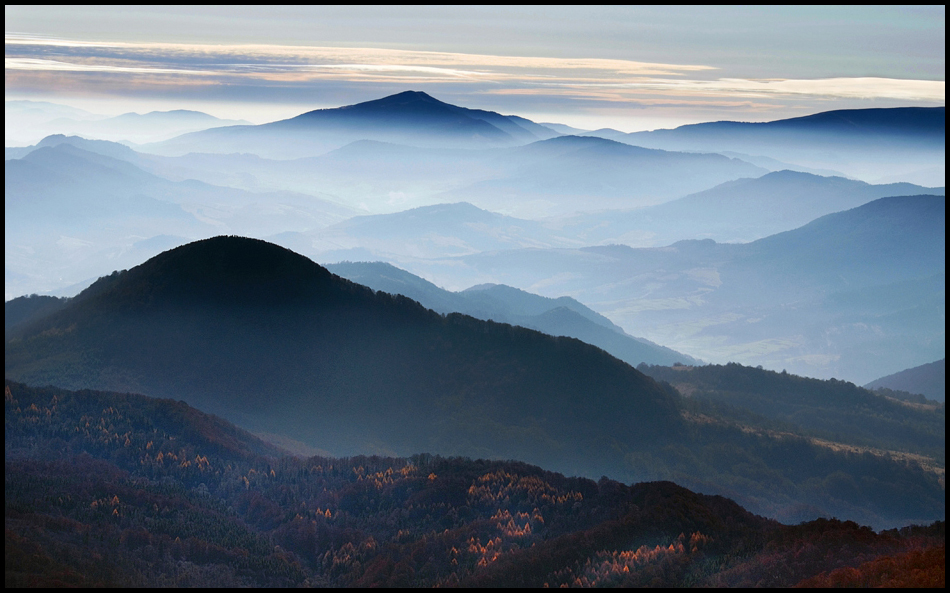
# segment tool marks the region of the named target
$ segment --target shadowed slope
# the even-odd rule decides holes
[[[130,390],[179,398],[258,430],[280,432],[337,454],[376,451],[403,453],[424,450],[453,454],[501,456],[551,463],[558,468],[590,474],[608,471],[612,462],[602,456],[609,443],[632,445],[672,429],[679,423],[674,402],[647,377],[596,348],[571,339],[557,339],[532,331],[457,315],[441,316],[405,298],[378,293],[336,277],[306,258],[262,241],[220,236],[168,251],[137,267],[99,280],[58,313],[27,325],[6,345],[7,376],[37,384]]]

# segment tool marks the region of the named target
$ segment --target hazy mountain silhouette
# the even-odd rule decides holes
[[[103,140],[87,139],[80,136],[69,136],[61,134],[46,136],[39,142],[34,145],[23,147],[5,147],[5,160],[20,159],[41,148],[58,146],[62,144],[68,144],[80,149],[139,165],[140,159],[140,154],[128,146],[115,142]]]
[[[621,245],[566,249],[525,249],[470,255],[444,262],[416,262],[412,270],[440,283],[455,285],[474,279],[503,283],[546,295],[570,295],[621,325],[660,344],[719,362],[734,360],[809,376],[846,378],[864,384],[886,370],[900,370],[924,360],[942,357],[945,272],[945,198],[941,196],[904,196],[879,199],[854,209],[824,216],[802,227],[745,244],[726,244],[710,241],[682,241],[663,248],[636,249]]]
[[[530,212],[537,216],[610,208],[629,208],[660,203],[742,177],[756,177],[768,171],[745,162],[715,154],[698,154],[647,149],[601,138],[573,136],[564,136],[509,150],[503,155],[505,169],[491,178],[444,193],[444,199],[469,201],[480,207],[526,215]]]
[[[194,179],[217,185],[226,185],[253,191],[286,190],[318,195],[327,194],[333,195],[366,213],[391,212],[437,202],[433,197],[455,187],[460,187],[496,174],[498,166],[492,158],[493,150],[464,150],[420,148],[370,140],[357,140],[320,156],[282,160],[270,159],[247,153],[220,154],[204,153],[174,157],[137,153],[136,165],[171,180]]]
[[[78,137],[53,136],[45,139],[23,158],[5,161],[5,236],[7,281],[5,289],[6,298],[56,289],[102,275],[118,267],[127,267],[142,262],[141,241],[154,236],[173,235],[192,240],[218,234],[221,230],[266,235],[283,230],[307,230],[343,220],[355,212],[343,205],[314,196],[284,192],[256,193],[189,180],[173,182],[139,168],[135,151],[111,142],[86,140]],[[158,250],[146,253],[146,258],[158,254]]]
[[[791,163],[781,161],[768,157],[757,155],[752,155],[730,151],[719,151],[718,153],[728,157],[740,159],[773,172],[786,170],[812,174],[827,177],[843,177],[848,178],[842,172],[831,169],[825,169],[805,167]],[[887,183],[882,181],[877,181],[877,183]]]
[[[701,146],[706,149],[710,148],[711,143],[749,141],[771,142],[772,135],[778,133],[790,133],[799,135],[791,138],[811,141],[817,144],[827,143],[847,144],[858,138],[876,141],[884,140],[896,143],[912,143],[919,142],[939,148],[945,141],[945,107],[903,107],[897,108],[858,109],[829,111],[801,117],[758,123],[724,121],[685,125],[672,130],[658,130],[628,134],[628,138],[687,143],[692,142],[691,147]]]
[[[99,121],[104,124],[113,122],[123,125],[134,125],[138,123],[147,121],[157,126],[167,126],[171,124],[192,125],[205,125],[210,124],[219,125],[241,125],[250,123],[244,120],[234,120],[222,119],[199,111],[179,109],[167,111],[155,111],[144,114],[130,112],[115,117]]]
[[[593,461],[611,441],[629,447],[676,427],[680,421],[674,402],[648,378],[599,349],[568,338],[555,338],[530,330],[454,315],[444,317],[402,297],[388,296],[338,278],[308,259],[272,244],[233,237],[218,237],[170,250],[129,271],[102,278],[53,315],[21,326],[15,338],[7,341],[7,376],[34,383],[131,390],[184,400],[255,429],[285,434],[327,451],[343,453],[366,451],[442,451],[449,454],[492,455],[540,460],[577,472],[604,471],[618,460]],[[43,343],[52,350],[36,350]]]
[[[583,136],[589,136],[602,138],[622,142],[626,140],[627,135],[628,134],[611,128],[601,128],[596,130],[587,132],[581,131],[572,135]]]
[[[445,103],[419,91],[406,91],[388,97],[343,107],[311,111],[289,119],[256,126],[236,126],[188,134],[168,141],[143,147],[146,151],[164,154],[183,154],[187,152],[249,152],[267,157],[290,158],[318,155],[357,140],[367,139],[416,146],[450,148],[477,148],[523,144],[559,134],[523,118],[505,116],[489,111],[463,108]]]
[[[251,169],[219,159],[217,164],[202,156],[213,170],[202,172],[196,163],[182,162],[197,178],[218,183],[224,175],[248,189],[277,187],[310,192],[314,186],[378,213],[442,202],[467,201],[484,208],[522,215],[550,215],[581,210],[630,207],[666,201],[734,179],[761,175],[768,170],[720,155],[663,152],[592,137],[560,137],[558,133],[522,118],[450,105],[419,92],[407,92],[350,106],[312,111],[290,119],[257,126],[225,127],[182,136],[171,141],[140,147],[149,152],[166,155],[193,153],[251,153],[267,159],[251,163]],[[284,159],[290,162],[272,163],[271,159]],[[238,168],[246,178],[233,174]]]
[[[351,259],[347,256],[348,250],[359,249],[371,255],[371,259],[385,258],[394,260],[426,258],[437,258],[504,249],[527,247],[579,246],[584,244],[549,229],[539,222],[507,216],[487,211],[464,202],[421,207],[390,214],[357,216],[325,228],[304,233],[281,233],[267,239],[320,261],[329,262]]]
[[[541,124],[563,135],[582,135],[589,131],[583,129],[577,128],[563,124],[547,122],[541,122]]]
[[[612,355],[634,366],[641,363],[670,365],[677,361],[692,364],[699,363],[692,357],[629,335],[606,318],[573,299],[566,297],[551,299],[502,285],[481,285],[459,292],[450,292],[405,271],[383,262],[346,262],[327,265],[327,269],[340,276],[379,291],[406,296],[440,313],[460,312],[481,319],[513,324],[543,332],[550,335],[573,337],[603,349]]]
[[[297,210],[292,217],[285,218],[273,227],[285,230],[291,221],[302,222],[302,214],[311,220],[309,226],[318,226],[344,219],[355,212],[345,206],[317,196],[283,192],[255,193],[193,181],[173,182],[142,169],[140,165],[148,160],[127,147],[111,142],[85,139],[73,136],[51,136],[41,142],[22,158],[6,162],[5,182],[8,201],[28,203],[28,207],[38,207],[36,196],[47,196],[58,201],[48,206],[49,216],[38,216],[31,222],[40,223],[70,207],[86,217],[120,216],[124,214],[117,202],[128,202],[135,205],[145,203],[186,204],[191,211],[203,206],[205,211],[199,215],[206,220],[215,218],[214,209],[228,211],[224,218],[230,220],[236,230],[267,233],[266,217],[283,208]],[[240,228],[241,215],[235,216],[242,208],[246,210],[254,202],[263,203],[271,213],[256,212],[243,215],[253,220],[254,228]]]
[[[926,188],[907,183],[875,185],[839,177],[823,177],[802,172],[778,171],[755,178],[739,179],[666,203],[630,211],[590,212],[547,222],[560,233],[590,244],[614,242],[640,247],[667,245],[676,241],[690,239],[712,239],[719,242],[747,242],[799,227],[821,216],[853,208],[883,197],[925,194],[944,195],[944,188]]]
[[[769,171],[740,160],[713,154],[692,154],[644,149],[599,138],[573,136],[553,138],[520,146],[468,150],[412,146],[374,139],[357,139],[319,156],[281,160],[256,156],[245,152],[230,154],[193,154],[175,157],[113,151],[105,152],[106,147],[86,144],[76,146],[126,160],[145,170],[171,180],[197,179],[215,185],[228,185],[253,191],[282,190],[328,194],[370,213],[386,213],[445,202],[466,201],[485,209],[531,218],[576,211],[630,208],[663,202],[731,180],[762,175]],[[8,157],[22,156],[29,148],[8,150]],[[316,139],[327,137],[322,131],[310,135]],[[298,141],[287,137],[286,141],[292,145]]]
[[[11,102],[6,103],[7,111],[15,114],[7,123],[12,129],[5,136],[17,138],[27,138],[34,142],[42,137],[54,134],[79,135],[94,139],[140,143],[161,141],[186,133],[222,126],[249,124],[246,120],[221,119],[203,112],[187,110],[155,111],[143,114],[127,113],[113,117],[97,115],[60,105],[38,102]]]
[[[127,162],[80,149],[67,143],[39,148],[21,159],[5,161],[5,215],[7,227],[18,231],[25,227],[44,227],[56,224],[73,226],[86,225],[91,219],[102,222],[134,217],[151,225],[162,224],[158,221],[170,219],[179,225],[186,224],[201,226],[178,205],[145,195],[146,186],[163,184],[164,180],[141,170]]]
[[[900,108],[829,111],[802,117],[761,123],[730,122],[726,121],[687,125],[672,129],[628,134],[624,141],[635,145],[668,150],[682,150],[712,152],[732,151],[765,156],[809,166],[829,167],[868,179],[875,179],[902,171],[908,174],[938,166],[943,167],[945,144],[945,107],[904,107]],[[927,178],[914,182],[934,186],[945,186],[944,174],[931,174]]]
[[[78,122],[71,125],[67,122],[55,121],[50,123],[51,127],[55,125],[67,133],[81,135],[99,139],[129,142],[138,144],[161,141],[175,137],[179,135],[224,126],[251,125],[245,120],[221,119],[203,112],[179,109],[168,111],[155,111],[143,114],[135,113],[128,113],[105,119],[86,122]]]
[[[864,386],[869,389],[876,389],[883,388],[903,391],[916,394],[921,394],[930,399],[945,402],[945,358],[934,362],[907,369],[875,380]]]
[[[366,207],[374,214],[439,203],[465,201],[481,208],[527,218],[570,212],[611,208],[628,208],[670,200],[738,178],[760,176],[768,171],[739,160],[712,154],[690,154],[643,149],[604,139],[571,136],[554,138],[521,146],[476,150],[458,150],[412,147],[367,140],[354,142],[319,157],[286,161],[257,161],[246,170],[260,182],[299,190],[315,187]],[[227,167],[224,157],[214,170],[221,171]]]
[[[108,116],[93,113],[80,109],[60,104],[43,101],[5,100],[5,146],[23,146],[34,143],[51,134],[62,133],[63,129],[54,129],[55,125],[49,125],[53,120],[86,121],[106,119]]]

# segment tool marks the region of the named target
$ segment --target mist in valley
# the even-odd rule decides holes
[[[826,158],[823,171],[866,163],[875,149],[893,155],[894,166],[877,165],[881,175],[899,175],[901,159],[942,159],[943,108],[859,111],[749,126],[688,127],[662,135],[569,136],[526,119],[452,105],[416,90],[349,107],[318,110],[266,125],[218,126],[143,145],[110,141],[111,120],[86,120],[88,138],[66,134],[52,135],[33,145],[6,148],[6,299],[35,292],[69,297],[101,275],[133,266],[167,248],[215,235],[232,234],[270,240],[322,263],[384,261],[453,292],[484,284],[502,284],[550,298],[571,297],[607,317],[624,331],[697,359],[721,363],[733,361],[822,378],[839,377],[861,384],[943,355],[943,333],[932,320],[943,315],[943,188],[903,183],[877,184],[848,177],[785,169],[774,171],[750,162],[793,167],[787,160],[810,141]],[[66,108],[37,103],[30,114],[46,113],[52,126]],[[890,208],[869,219],[859,209],[884,198]],[[665,148],[643,148],[632,142],[656,137],[647,143]],[[839,128],[843,117],[854,121],[845,135]],[[887,141],[870,145],[863,138],[874,135]],[[737,149],[759,153],[747,161]],[[24,103],[14,103],[8,110],[14,116]]]
[[[496,584],[533,584],[790,585],[875,574],[869,558],[908,564],[945,536],[945,120],[942,36],[933,39],[933,17],[897,39],[868,23],[919,22],[891,7],[867,17],[869,54],[842,42],[826,9],[695,9],[703,25],[643,8],[602,8],[607,19],[566,7],[542,16],[521,8],[402,9],[415,16],[339,8],[247,8],[256,32],[211,7],[107,15],[86,6],[62,16],[34,9],[56,33],[7,32],[5,124],[5,354],[9,532],[17,534],[15,583],[128,584],[199,585],[219,581],[237,586]],[[793,556],[809,540],[848,542],[781,573],[763,550]],[[504,43],[469,28],[502,12],[525,31]],[[109,494],[67,509],[36,484]],[[131,547],[110,570],[92,552],[111,550],[111,520]],[[83,542],[45,533],[46,512],[86,533]],[[89,12],[117,29],[108,40],[74,28]],[[775,38],[737,41],[718,32],[744,21]],[[811,48],[789,33],[794,22],[821,32]],[[7,9],[25,31],[40,26],[29,9]],[[158,487],[167,505],[135,507]],[[651,576],[667,556],[680,558],[677,570]],[[154,21],[155,36],[144,35],[128,18]],[[687,32],[674,44],[655,36],[666,29]],[[352,40],[369,33],[381,39],[372,49]],[[915,38],[912,59],[893,49]]]

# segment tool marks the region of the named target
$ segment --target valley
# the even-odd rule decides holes
[[[322,6],[11,6],[6,7],[5,172],[5,586],[11,587],[945,587],[946,412],[945,11],[944,7]]]

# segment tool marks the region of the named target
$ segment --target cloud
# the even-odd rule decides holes
[[[596,84],[590,86],[613,86],[620,89],[714,95],[757,97],[805,95],[815,97],[830,97],[864,99],[888,99],[941,102],[945,100],[945,81],[908,80],[868,77],[842,78],[834,78],[807,80],[769,80],[723,79],[710,81],[692,80],[657,80],[639,81],[612,85]]]
[[[494,93],[550,94],[624,101],[635,95],[651,94],[669,99],[674,97],[723,96],[754,98],[806,96],[819,98],[892,99],[914,101],[944,101],[945,82],[866,77],[803,80],[722,78],[707,80],[684,77],[688,74],[710,73],[716,69],[706,65],[649,63],[626,60],[508,56],[386,49],[265,45],[216,45],[161,43],[93,42],[49,38],[7,33],[5,37],[7,70],[134,74],[202,75],[302,83],[323,80],[366,82],[412,82],[443,81],[493,83],[507,85]]]
[[[480,107],[505,111],[516,105],[522,113],[551,108],[572,115],[604,113],[611,109],[628,112],[650,109],[651,116],[692,113],[690,121],[729,114],[779,112],[789,117],[828,108],[830,101],[839,109],[925,102],[940,104],[945,102],[945,82],[872,77],[795,79],[726,77],[722,71],[705,64],[676,64],[615,59],[502,55],[357,47],[326,47],[281,45],[82,41],[6,33],[5,79],[7,96],[59,96],[69,93],[90,97],[154,97],[216,101],[337,105],[412,88],[424,90],[450,101],[455,97],[483,97]]]
[[[239,68],[257,73],[288,72],[303,68],[315,71],[333,69],[364,74],[368,72],[387,73],[400,70],[459,77],[509,77],[516,73],[522,76],[555,76],[559,73],[584,71],[612,78],[619,76],[671,76],[714,69],[708,66],[650,63],[625,60],[505,56],[387,49],[264,45],[212,45],[164,43],[84,42],[7,34],[5,39],[7,56],[26,58],[45,56],[52,52],[60,52],[59,61],[66,63],[65,55],[79,60],[87,58],[173,63],[183,70],[199,69],[208,72],[218,70],[228,72]]]
[[[126,43],[114,42],[95,42],[59,39],[55,38],[17,33],[5,32],[5,45],[27,45],[63,47],[118,47],[130,45]]]
[[[71,63],[53,60],[34,58],[5,58],[5,70],[55,71],[86,72],[123,73],[148,74],[208,74],[210,73],[198,70],[175,69],[147,67],[137,67],[80,63]]]

